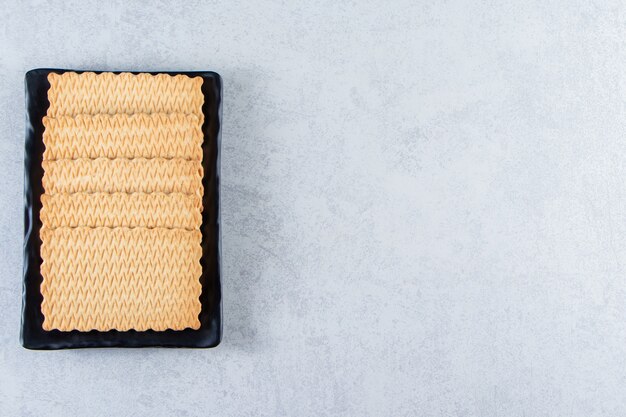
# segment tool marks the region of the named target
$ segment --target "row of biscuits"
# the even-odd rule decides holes
[[[44,120],[43,193],[41,197],[42,284],[44,329],[66,331],[155,330],[199,328],[201,259],[202,185],[202,79],[184,76],[68,72],[49,75],[49,108]]]

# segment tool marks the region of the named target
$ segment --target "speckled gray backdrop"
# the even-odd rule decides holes
[[[616,1],[389,1],[380,9],[374,1],[256,2],[140,1],[1,1],[0,14],[0,332],[0,416],[271,416],[622,416],[626,408],[626,4]],[[19,343],[21,288],[24,107],[23,75],[34,67],[154,70],[215,70],[224,76],[223,179],[224,342],[215,350],[118,349],[38,352],[24,350]]]

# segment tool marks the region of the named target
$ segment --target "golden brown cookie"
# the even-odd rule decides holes
[[[50,84],[48,95],[50,105],[47,113],[48,117],[74,116],[82,114],[93,115],[101,114],[172,113],[194,114],[201,117],[204,98],[201,90],[202,78],[179,75],[174,76],[163,74],[156,75],[123,73],[119,74],[107,73],[96,74],[92,72],[80,73],[66,72],[62,74],[51,73],[48,77]]]
[[[44,160],[91,158],[129,158],[136,157],[151,158],[160,157],[202,161],[202,135],[200,119],[197,115],[176,113],[156,113],[150,114],[140,113],[136,114],[95,115],[61,116],[57,118],[45,117],[43,121],[45,128],[43,139],[45,145]]]

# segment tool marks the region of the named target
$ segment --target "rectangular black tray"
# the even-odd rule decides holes
[[[61,73],[75,70],[45,69],[34,69],[25,74],[26,101],[25,178],[25,226],[21,341],[23,346],[30,349],[52,349],[98,347],[191,347],[200,348],[217,346],[221,340],[222,329],[221,308],[221,251],[219,186],[220,166],[220,139],[222,88],[221,76],[214,72],[148,72],[152,74],[178,74],[203,77],[202,91],[205,99],[202,109],[205,118],[202,128],[204,136],[203,148],[204,188],[202,222],[201,228],[202,238],[201,312],[199,317],[201,325],[199,329],[152,331],[97,331],[81,332],[76,330],[67,332],[57,330],[45,331],[42,326],[44,318],[41,310],[42,296],[40,289],[42,278],[40,271],[41,260],[39,235],[41,224],[40,218],[43,170],[41,165],[44,150],[43,137],[44,128],[42,120],[49,106],[47,92],[50,87],[47,77],[50,72]],[[122,71],[138,74],[136,71]],[[109,71],[117,74],[121,71]],[[87,70],[74,71],[80,73]]]

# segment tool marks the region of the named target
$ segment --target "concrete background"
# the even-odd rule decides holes
[[[391,1],[380,7],[373,1],[265,2],[1,1],[0,14],[0,304],[0,415],[5,416],[186,416],[335,415],[374,416],[626,416],[626,4],[616,1]],[[19,346],[21,287],[24,106],[23,72],[36,67],[154,70],[215,70],[224,76],[223,187],[224,341],[214,350],[121,349],[33,352]]]

